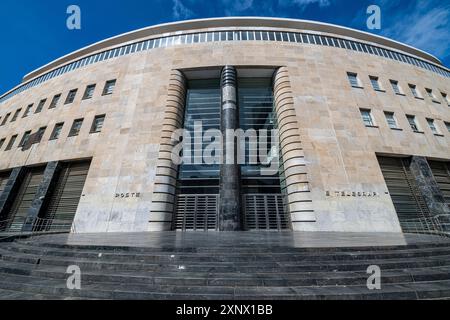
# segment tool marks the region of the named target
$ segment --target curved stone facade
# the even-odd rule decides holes
[[[274,108],[278,121],[284,202],[292,230],[323,231],[400,232],[401,228],[397,212],[377,156],[416,158],[447,164],[450,160],[450,89],[449,70],[433,57],[413,48],[382,38],[339,27],[291,20],[249,19],[212,19],[149,28],[105,41],[71,54],[27,76],[24,83],[0,98],[0,143],[0,180],[4,175],[6,188],[0,198],[0,211],[12,201],[18,168],[29,168],[90,159],[89,170],[74,218],[74,232],[112,232],[170,230],[173,224],[178,168],[171,162],[172,132],[183,126],[187,81],[194,79],[219,78],[223,66],[235,66],[239,77],[273,77]],[[445,191],[441,189],[441,194],[425,198],[434,216],[445,217],[449,214],[448,206],[428,203],[434,199],[445,203]],[[25,132],[34,133],[46,127],[39,141],[29,146],[17,147]],[[94,120],[104,115],[102,130],[94,130]],[[58,139],[52,139],[55,125],[64,123]],[[79,132],[71,132],[73,121],[83,119]],[[407,116],[415,116],[418,128],[414,132]],[[369,111],[372,123],[363,122],[363,112]],[[73,89],[78,89],[72,103],[67,97]],[[60,99],[54,108],[50,102],[60,93]],[[92,97],[86,87],[96,84]],[[116,81],[114,88],[106,85],[111,79]],[[440,191],[434,186],[421,189]],[[392,112],[395,120],[386,121]],[[7,148],[15,134],[18,138]]]

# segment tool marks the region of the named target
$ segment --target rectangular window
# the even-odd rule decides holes
[[[347,73],[349,81],[352,87],[359,88],[361,88],[360,82],[356,73],[351,73],[349,72]]]
[[[371,110],[365,109],[360,109],[360,110],[364,124],[369,127],[374,127],[375,125],[371,112]]]
[[[69,133],[69,137],[78,136],[83,122],[83,119],[77,119],[76,121],[75,119],[72,125],[71,129]]]
[[[420,99],[422,98],[418,91],[416,87],[416,85],[410,84],[409,83],[409,87],[412,93],[415,98]]]
[[[31,133],[31,131],[26,131],[28,132],[25,132],[18,146],[19,148],[24,146],[28,141],[30,137]]]
[[[83,96],[83,100],[91,99],[93,96],[95,89],[96,85],[94,84],[92,85],[87,86],[85,92]]]
[[[104,124],[105,119],[105,115],[100,115],[95,117],[93,122],[92,125],[90,133],[97,133],[101,132],[102,129]]]
[[[450,132],[450,122],[445,122],[445,125],[448,131]]]
[[[6,115],[3,119],[2,124],[1,122],[1,126],[5,125],[9,118],[11,114],[12,113],[10,113],[6,114]]]
[[[63,127],[64,123],[57,123],[54,128],[52,133],[50,137],[50,140],[55,140],[59,138]]]
[[[35,111],[35,113],[40,113],[42,111],[47,100],[48,99],[44,99],[40,101]]]
[[[17,109],[11,120],[11,122],[12,122],[16,121],[22,109],[18,109],[18,111]]]
[[[416,117],[412,115],[408,115],[406,116],[411,128],[414,132],[420,132],[419,128],[416,121]]]
[[[37,131],[36,143],[40,143],[47,128],[48,127],[43,127],[39,128],[38,133]]]
[[[12,136],[5,150],[6,151],[11,150],[17,138],[17,135],[13,135],[15,136]]]
[[[391,85],[395,94],[399,95],[403,95],[403,92],[401,88],[398,83],[398,81],[394,80],[390,80]]]
[[[106,82],[103,92],[103,95],[111,95],[114,91],[115,86],[116,84],[116,80],[110,80]]]
[[[379,78],[374,76],[369,76],[370,81],[374,90],[379,91],[383,91],[381,87],[379,82]]]
[[[435,98],[433,91],[431,90],[433,89],[425,88],[426,91],[429,98],[430,98],[434,101],[436,100],[436,96]]]
[[[388,124],[391,129],[399,129],[398,126],[396,118],[393,112],[385,112],[385,114],[386,120]]]
[[[446,93],[441,92],[441,94],[446,104],[447,103],[450,107],[450,101]]]
[[[49,109],[51,109],[56,108],[59,101],[61,97],[61,94],[57,94],[59,95],[55,95],[52,100],[50,104]]]
[[[33,104],[29,105],[26,109],[25,112],[22,117],[23,118],[27,117],[31,114],[33,106]]]
[[[77,92],[78,89],[74,89],[70,91],[67,96],[65,103],[66,105],[69,104],[73,103],[75,99]]]
[[[440,135],[441,134],[437,127],[436,126],[435,121],[432,119],[426,118],[428,119],[426,119],[429,126],[433,134],[438,135]]]
[[[0,150],[4,144],[6,140],[7,139],[3,138],[0,140]],[[449,130],[450,132],[450,129]]]

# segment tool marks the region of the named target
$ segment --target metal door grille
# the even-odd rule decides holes
[[[64,221],[68,223],[73,220],[76,213],[90,166],[90,162],[84,162],[80,163],[71,163],[64,166],[60,173],[56,184],[50,197],[49,202],[43,215],[43,221],[38,230],[43,230],[47,231],[52,230],[53,225],[57,226],[59,221]]]
[[[218,203],[219,195],[208,195],[182,194],[177,196],[175,226],[174,230],[191,231],[218,231]]]
[[[409,162],[407,159],[379,157],[379,162],[383,174],[401,225],[403,231],[417,233],[435,231],[440,229],[439,223],[432,217],[409,168]]]
[[[9,179],[10,173],[1,173],[0,176],[0,197],[3,192]]]
[[[449,207],[450,205],[450,164],[444,162],[430,161],[429,163],[433,174],[438,185],[440,189],[444,196],[446,202]]]
[[[244,214],[244,224],[245,230],[282,230],[289,229],[289,220],[288,216],[284,211],[283,198],[281,194],[248,194],[244,196],[244,205],[245,209]]]
[[[8,216],[7,220],[9,220],[7,229],[11,232],[20,232],[22,228],[28,213],[28,209],[30,208],[35,197],[36,193],[43,178],[45,168],[37,168],[35,169],[31,169],[25,176],[23,180],[10,210]]]

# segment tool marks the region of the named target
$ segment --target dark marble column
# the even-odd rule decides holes
[[[425,157],[413,156],[411,162],[410,167],[411,171],[415,178],[416,182],[428,208],[432,216],[438,219],[444,231],[450,231],[450,210],[440,189],[434,177],[430,167]]]
[[[49,198],[47,197],[51,192],[51,186],[56,182],[60,168],[60,162],[49,162],[46,167],[44,172],[44,176],[39,186],[31,206],[28,210],[27,214],[27,218],[22,228],[22,232],[28,232],[32,231],[35,219],[38,217],[44,205],[45,200]]]
[[[20,186],[22,179],[24,175],[25,171],[24,167],[17,167],[19,168],[14,168],[11,172],[10,176],[2,194],[0,196],[0,221],[7,220],[8,218],[7,216],[16,195]]]
[[[222,99],[221,116],[221,128],[224,139],[223,142],[223,160],[220,169],[220,193],[219,216],[219,231],[237,231],[242,230],[241,223],[241,206],[240,183],[240,169],[237,160],[237,148],[234,133],[239,125],[239,118],[237,100],[237,76],[236,69],[231,66],[225,66],[222,71],[221,80]]]

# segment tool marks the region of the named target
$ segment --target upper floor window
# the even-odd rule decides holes
[[[28,132],[25,132],[18,146],[19,148],[24,146],[28,141],[29,140],[31,135],[31,131],[26,131]]]
[[[362,85],[356,73],[349,73],[351,72],[347,73],[349,81],[352,87],[358,88],[362,88]]]
[[[42,111],[47,100],[48,99],[44,99],[40,101],[35,111],[35,113],[40,113]]]
[[[370,81],[374,90],[379,91],[383,91],[381,87],[379,82],[379,78],[374,76],[369,76]]]
[[[59,138],[63,127],[64,123],[57,123],[54,128],[50,137],[50,140],[55,140]]]
[[[36,143],[42,142],[40,141],[42,140],[44,133],[45,135],[45,132],[47,128],[48,127],[43,127],[39,128],[39,129],[37,133],[36,140],[35,139]]]
[[[416,121],[416,117],[413,115],[408,115],[406,116],[411,128],[414,132],[422,132],[419,129],[419,127]]]
[[[360,110],[364,124],[369,127],[374,127],[375,125],[375,123],[372,116],[371,111],[372,110],[366,109],[360,109]]]
[[[65,104],[70,104],[74,102],[76,95],[78,90],[76,89],[71,90],[68,94],[65,102]]]
[[[71,128],[69,133],[69,137],[76,136],[78,136],[82,126],[83,120],[84,119],[76,119],[78,120],[74,120],[74,121]]]
[[[448,131],[450,132],[450,123],[449,122],[445,122],[445,125]]]
[[[447,103],[450,107],[450,101],[446,93],[441,92],[441,94],[446,104]]]
[[[28,106],[25,111],[23,115],[23,118],[28,117],[31,113],[33,106],[33,104],[32,104]]]
[[[434,94],[432,89],[426,88],[425,89],[430,99],[434,102],[439,102]]]
[[[414,97],[418,99],[422,99],[422,97],[418,91],[416,85],[410,84],[409,83],[409,87]]]
[[[1,122],[1,126],[5,125],[9,118],[11,114],[12,113],[10,113],[6,114],[6,115],[3,119],[2,124]]]
[[[5,150],[6,151],[11,150],[18,136],[17,135],[13,135],[10,140]]]
[[[90,133],[97,133],[101,132],[102,129],[104,124],[105,119],[105,115],[100,115],[95,117],[92,125]]]
[[[397,120],[393,112],[384,112],[385,114],[386,120],[388,124],[391,129],[399,129],[398,125]]]
[[[398,83],[398,81],[394,80],[390,80],[391,85],[395,94],[399,95],[403,95],[403,92],[401,88]]]
[[[438,135],[440,135],[441,134],[435,123],[436,122],[432,119],[427,118],[427,122],[433,134]]]
[[[23,109],[18,109],[14,114],[11,120],[11,122],[12,122],[16,121],[19,115],[22,110]]]
[[[85,92],[83,96],[83,100],[91,99],[93,96],[95,89],[96,85],[94,84],[92,85],[87,86]]]
[[[61,94],[58,94],[54,96],[50,104],[49,109],[51,109],[56,108],[59,101],[61,97]]]
[[[103,92],[103,95],[111,95],[114,91],[116,84],[116,80],[110,80],[106,82],[105,85]]]

